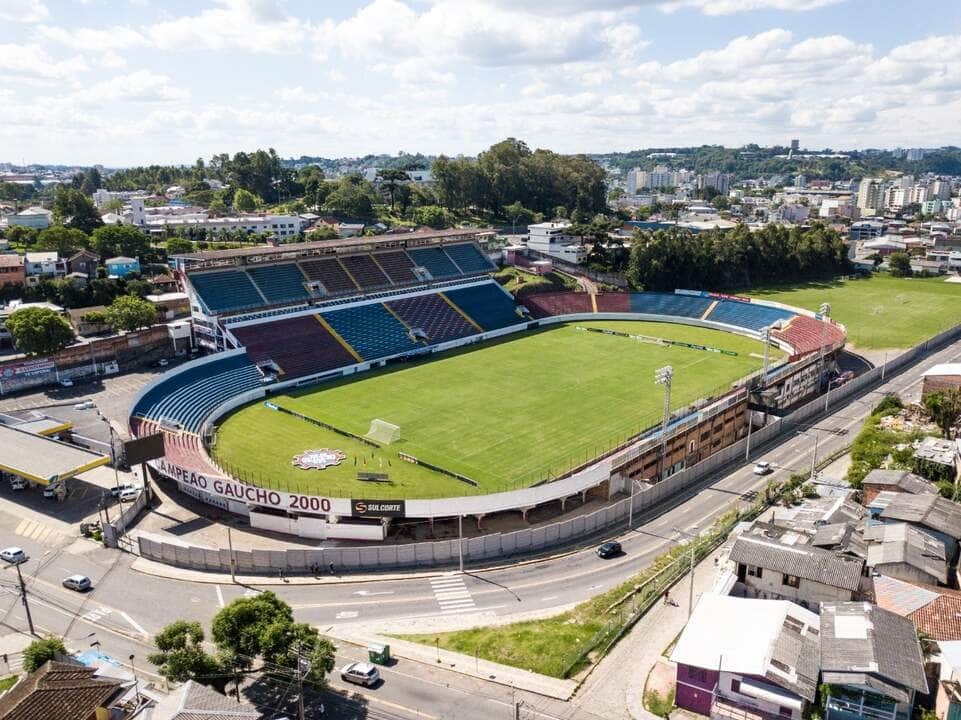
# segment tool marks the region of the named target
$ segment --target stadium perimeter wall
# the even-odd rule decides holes
[[[550,524],[508,533],[494,533],[476,538],[398,545],[267,551],[234,551],[234,571],[246,574],[269,574],[279,572],[308,572],[312,565],[333,564],[341,570],[368,570],[390,568],[450,567],[457,564],[461,548],[465,562],[476,563],[542,552],[574,543],[612,530],[625,522],[631,499],[626,498],[591,513]],[[961,337],[960,325],[932,338],[893,359],[883,367],[874,368],[831,393],[830,398],[818,397],[786,416],[775,420],[753,434],[752,444],[758,447],[833,407],[843,405],[850,398],[879,383],[886,374],[897,373],[919,361],[927,354]],[[698,464],[633,495],[634,512],[641,514],[670,499],[675,499],[729,464],[743,459],[747,440],[742,439]],[[232,567],[229,550],[175,544],[142,535],[138,538],[140,554],[145,558],[185,568],[226,573]]]

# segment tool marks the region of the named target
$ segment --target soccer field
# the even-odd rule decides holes
[[[724,332],[662,323],[585,321],[582,325],[710,346],[736,352],[736,357],[691,349],[643,343],[628,338],[581,331],[572,324],[520,335],[346,380],[271,398],[275,404],[359,435],[367,433],[371,419],[378,418],[400,426],[401,440],[379,450],[256,403],[238,410],[224,420],[216,436],[214,456],[233,473],[255,484],[331,496],[383,498],[425,498],[488,493],[524,487],[558,474],[624,441],[630,435],[659,421],[664,389],[653,381],[654,370],[669,363],[675,370],[671,405],[677,408],[724,388],[761,367],[762,343]],[[323,448],[340,450],[348,457],[339,467],[305,470],[292,466],[292,458],[304,451]],[[472,478],[478,487],[397,458],[398,451]],[[357,471],[388,473],[390,484],[357,481]]]
[[[948,283],[942,278],[894,278],[886,274],[877,274],[867,278],[839,281],[808,283],[788,288],[754,289],[745,294],[816,311],[823,302],[831,303],[833,318],[847,327],[849,344],[861,349],[890,349],[911,347],[961,322],[961,284]]]

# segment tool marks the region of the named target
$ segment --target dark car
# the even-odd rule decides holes
[[[599,557],[605,559],[616,556],[622,553],[622,548],[619,542],[611,541],[612,542],[607,542],[598,547],[596,552]]]

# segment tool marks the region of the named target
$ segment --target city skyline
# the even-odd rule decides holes
[[[952,122],[961,110],[961,7],[938,1],[922,15],[895,3],[866,4],[855,0],[682,0],[662,2],[603,1],[584,11],[577,2],[443,0],[346,2],[324,6],[269,0],[221,0],[196,7],[188,3],[19,1],[0,0],[0,75],[6,119],[0,128],[0,160],[17,163],[103,164],[109,166],[189,162],[215,153],[273,146],[281,156],[354,156],[372,153],[474,154],[508,135],[561,152],[608,152],[662,146],[778,144],[800,136],[804,148],[844,148],[958,145]]]

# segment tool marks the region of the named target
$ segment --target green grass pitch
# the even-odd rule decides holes
[[[942,278],[894,278],[886,274],[878,274],[862,279],[809,283],[787,288],[756,289],[748,291],[748,295],[817,311],[821,303],[830,302],[834,319],[844,324],[848,331],[848,342],[855,349],[886,349],[909,348],[961,322],[961,284],[948,283]]]
[[[347,380],[271,398],[279,405],[363,436],[374,417],[400,425],[402,440],[378,450],[255,403],[234,412],[221,423],[213,454],[225,468],[253,483],[291,491],[341,497],[425,498],[488,493],[524,487],[558,474],[624,441],[630,435],[659,421],[664,389],[653,381],[654,370],[668,364],[675,368],[672,405],[677,408],[718,391],[761,367],[762,343],[723,332],[671,324],[619,321],[585,321],[579,324],[701,344],[738,352],[738,357],[687,349],[646,344],[627,338],[580,331],[572,323],[440,355],[432,360],[400,365]],[[335,468],[303,470],[291,465],[292,458],[307,449],[333,448],[347,453],[347,460]],[[475,479],[479,487],[397,459],[398,450]],[[356,481],[357,471],[387,472],[391,484]]]

